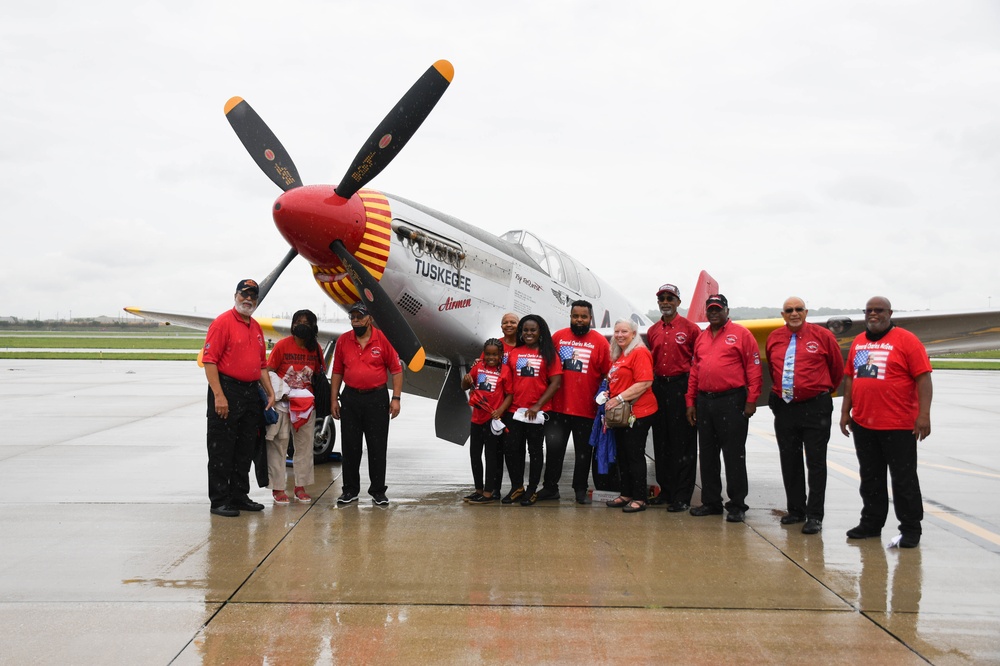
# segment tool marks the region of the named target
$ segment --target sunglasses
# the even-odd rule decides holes
[[[881,314],[887,311],[885,308],[867,308],[864,310],[864,314]]]
[[[239,292],[239,296],[246,300],[258,300],[259,294],[256,292],[249,290],[246,290]]]
[[[355,313],[350,313],[348,318],[352,321],[358,321],[362,320],[368,316],[367,314]]]
[[[798,312],[800,313],[805,311],[806,309],[803,307],[787,307],[789,308],[784,308],[783,312],[787,314],[790,314],[794,312]]]
[[[680,300],[672,294],[662,294],[657,296],[658,302]]]

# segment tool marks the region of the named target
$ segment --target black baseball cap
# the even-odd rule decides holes
[[[259,286],[257,282],[252,279],[244,279],[239,282],[236,288],[236,293],[239,293],[245,290],[251,290],[255,292],[259,293]]]
[[[712,294],[707,298],[706,303],[706,309],[713,307],[728,308],[728,302],[725,296],[720,294]]]

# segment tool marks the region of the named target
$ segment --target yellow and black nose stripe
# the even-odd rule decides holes
[[[363,189],[357,192],[365,207],[365,228],[362,241],[354,255],[377,281],[382,279],[387,263],[389,254],[391,233],[391,212],[389,202],[383,194],[375,190]],[[360,301],[360,295],[346,273],[346,269],[341,264],[331,268],[313,267],[314,278],[323,290],[336,302],[346,307]]]

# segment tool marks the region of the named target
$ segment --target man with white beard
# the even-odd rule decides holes
[[[265,506],[249,499],[249,472],[262,411],[274,405],[274,394],[268,375],[265,340],[260,326],[251,316],[256,308],[259,297],[259,286],[254,280],[246,279],[237,283],[234,308],[218,316],[208,328],[202,358],[209,386],[207,416],[208,484],[212,514],[229,517],[239,516],[240,510],[261,511]],[[266,391],[268,398],[267,405],[262,405],[258,387]]]

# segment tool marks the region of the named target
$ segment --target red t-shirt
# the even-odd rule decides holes
[[[523,345],[513,348],[508,354],[508,366],[512,372],[512,392],[514,397],[509,411],[514,411],[519,408],[531,409],[548,387],[549,377],[564,374],[557,356],[551,363],[546,364],[538,350],[533,350]],[[542,411],[548,407],[548,403],[541,406]]]
[[[848,355],[845,371],[852,378],[851,395],[852,418],[858,425],[873,430],[913,430],[919,411],[919,403],[916,385],[916,377],[932,370],[926,350],[915,334],[895,326],[878,341],[868,341],[864,332],[858,335],[853,342]]]
[[[758,344],[749,329],[728,320],[714,336],[710,327],[700,334],[696,343],[686,399],[687,406],[695,406],[698,391],[718,393],[745,386],[748,390],[746,401],[754,404],[762,392],[762,374]]]
[[[350,388],[358,390],[368,390],[385,386],[387,382],[387,369],[390,375],[402,372],[402,367],[397,353],[380,330],[372,327],[368,344],[362,349],[353,330],[343,334],[338,338],[333,357],[333,373],[342,375],[344,383]]]
[[[261,327],[252,317],[247,323],[235,308],[218,316],[210,325],[207,333],[202,357],[203,363],[215,364],[220,373],[239,381],[250,382],[261,380],[261,372],[266,366],[266,347]]]
[[[496,368],[491,368],[485,365],[481,360],[477,360],[469,371],[473,381],[473,385],[469,392],[469,403],[473,408],[471,420],[475,424],[482,424],[490,420],[492,412],[499,408],[506,396],[512,393],[511,369],[507,366],[501,365]]]
[[[671,377],[690,372],[695,343],[701,331],[698,325],[680,315],[676,315],[670,323],[664,323],[662,319],[651,325],[647,331],[647,339],[654,362],[654,375],[662,377]]]
[[[644,381],[654,381],[652,353],[644,346],[638,346],[626,355],[621,356],[614,360],[609,371],[609,401],[636,383]],[[637,419],[656,413],[658,406],[650,385],[641,396],[632,403],[631,412]]]
[[[569,327],[552,334],[553,342],[562,365],[563,375],[561,386],[550,402],[551,409],[559,413],[593,419],[596,415],[597,406],[594,400],[602,380],[610,368],[610,347],[606,337],[591,329],[585,336],[576,336]]]
[[[291,389],[301,389],[312,390],[312,380],[313,374],[323,372],[324,368],[319,348],[315,347],[311,350],[304,349],[298,346],[294,338],[290,336],[282,339],[275,345],[270,354],[267,365],[268,369],[273,371],[286,382]]]
[[[840,384],[843,378],[842,356],[839,345],[833,333],[821,326],[805,322],[795,335],[796,341],[793,388],[793,402],[800,402],[814,398],[821,393],[835,390]],[[767,338],[766,351],[772,383],[772,392],[780,397],[782,390],[782,378],[786,353],[793,334],[787,325],[772,331]]]

